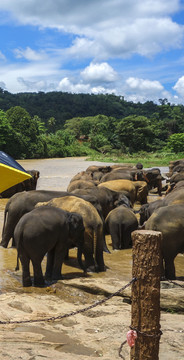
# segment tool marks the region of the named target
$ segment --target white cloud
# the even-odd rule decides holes
[[[17,59],[18,58],[25,58],[26,60],[33,61],[38,61],[42,60],[46,57],[44,53],[43,54],[43,50],[42,52],[37,52],[32,49],[29,47],[28,46],[25,50],[23,49],[16,49],[15,48],[14,53]]]
[[[103,83],[114,82],[117,78],[117,74],[114,70],[108,63],[104,62],[102,63],[92,63],[88,66],[82,71],[81,70],[81,75],[82,77],[85,82],[96,83]]]
[[[142,103],[151,99],[153,101],[157,102],[159,98],[170,98],[171,96],[170,94],[165,92],[163,85],[158,81],[154,80],[144,79],[132,77],[128,77],[130,78],[126,79],[125,84],[126,84],[124,89],[126,96],[125,94],[125,99],[129,101],[138,102],[142,102]]]
[[[116,93],[116,90],[114,89],[108,89],[102,86],[98,86],[94,87],[89,84],[85,84],[81,82],[79,83],[73,83],[66,77],[59,82],[57,89],[59,91],[75,93],[89,93],[98,94],[103,93],[101,94],[110,93]]]
[[[176,83],[173,88],[180,96],[184,96],[184,76],[183,76],[181,77],[180,77]]]
[[[74,84],[66,77],[59,82],[57,89],[59,91],[75,93],[86,93],[90,92],[90,86],[87,84],[80,83],[76,84]]]
[[[151,81],[147,79],[143,79],[131,77],[126,80],[126,83],[131,90],[134,90],[144,92],[146,91],[151,92],[156,92],[160,91],[164,89],[162,85],[161,85],[159,81]]]
[[[0,8],[11,13],[13,18],[21,24],[37,25],[43,28],[55,28],[79,36],[74,42],[70,49],[74,56],[91,56],[96,59],[105,59],[118,56],[123,58],[136,53],[149,57],[165,49],[175,48],[181,46],[184,30],[182,26],[172,21],[170,15],[179,10],[179,0],[146,0],[142,1],[132,0],[95,0],[91,1],[81,0],[44,0],[31,0],[27,1],[23,0],[0,0]]]

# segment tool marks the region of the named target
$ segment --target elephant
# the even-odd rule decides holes
[[[103,222],[94,206],[89,203],[83,199],[78,198],[74,196],[64,196],[66,197],[54,198],[48,202],[38,203],[35,207],[44,206],[53,206],[58,207],[64,210],[79,213],[82,217],[85,230],[84,231],[84,251],[83,251],[85,259],[85,268],[89,271],[96,271],[98,272],[105,271],[105,266],[103,256],[104,237],[103,228]]]
[[[126,196],[128,193],[128,196],[130,200],[132,205],[133,205],[136,199],[136,189],[132,181],[124,179],[120,179],[116,180],[113,180],[102,183],[100,183],[97,187],[99,188],[104,187],[109,189],[113,191],[124,193]]]
[[[4,191],[0,194],[0,197],[5,198],[9,198],[15,194],[19,192],[25,191],[36,190],[37,182],[40,175],[40,172],[37,170],[27,170],[27,171],[32,177],[29,179],[25,180],[22,182],[15,185]]]
[[[84,171],[82,171],[80,172],[74,176],[72,178],[70,181],[70,183],[77,180],[83,180],[87,181],[89,180],[93,180],[93,174],[89,172],[88,173]]]
[[[161,245],[162,255],[164,262],[164,274],[166,278],[171,280],[176,278],[174,260],[178,253],[184,253],[184,204],[180,204],[178,205],[173,205],[161,207],[155,210],[151,216],[145,224],[145,229],[148,230],[160,231],[162,234],[162,240]]]
[[[173,172],[174,167],[180,164],[184,163],[184,159],[177,159],[179,160],[170,161],[169,164],[169,172],[168,176],[170,176],[174,173]]]
[[[82,216],[72,212],[70,213],[54,207],[42,207],[31,210],[29,213],[23,215],[17,224],[14,231],[14,235],[17,251],[17,256],[20,260],[22,265],[22,281],[24,288],[32,285],[29,268],[30,262],[32,262],[34,274],[34,286],[44,286],[45,282],[42,271],[41,263],[47,252],[47,261],[45,278],[51,280],[57,280],[62,278],[61,272],[62,264],[65,258],[68,249],[75,246],[78,246],[78,260],[81,267],[84,271],[84,267],[82,263],[82,254],[84,242],[84,228]]]
[[[158,188],[157,189],[159,196],[162,196],[162,180],[164,180],[164,177],[162,176],[159,168],[151,168],[153,169],[144,170],[143,175],[144,173],[144,180],[147,182],[148,186],[148,190],[150,190],[154,188]]]
[[[102,172],[103,174],[111,171],[112,167],[110,166],[102,166],[93,165],[89,166],[86,170],[86,172],[93,172],[91,173],[98,171]]]
[[[122,192],[117,192],[109,189],[105,187],[100,187],[96,186],[96,187],[89,189],[76,189],[71,192],[71,194],[75,195],[79,195],[82,196],[86,194],[95,196],[98,200],[100,205],[101,205],[102,211],[103,219],[105,219],[109,212],[116,207],[116,202],[120,200],[123,196]]]
[[[170,205],[173,204],[180,204],[184,203],[184,183],[180,184],[180,181],[175,188],[176,189],[174,189],[164,197],[163,202],[164,206]]]
[[[67,192],[71,192],[76,189],[95,188],[94,187],[96,186],[94,182],[91,180],[85,181],[87,180],[77,180],[70,182],[67,188]]]
[[[123,205],[121,205],[111,211],[107,216],[105,220],[105,224],[106,234],[110,234],[112,239],[112,245],[113,249],[121,249],[130,248],[132,245],[131,236],[131,232],[137,229],[138,227],[138,221],[136,217],[136,216],[131,209]]]
[[[39,202],[48,201],[54,198],[64,196],[74,195],[69,193],[65,191],[60,191],[38,190],[33,190],[28,192],[25,191],[14,195],[9,199],[5,207],[4,216],[4,221],[2,233],[2,240],[0,245],[6,248],[8,245],[11,238],[13,238],[13,233],[16,225],[20,218],[26,213],[34,209],[35,205]],[[88,194],[84,195],[75,195],[77,197],[84,197],[86,201],[89,201],[96,208],[100,215],[102,214],[102,210],[97,198],[93,195]],[[104,251],[107,251],[105,242],[104,244]],[[13,244],[14,247],[14,241]]]
[[[138,201],[142,204],[146,203],[147,202],[147,198],[148,192],[147,183],[143,181],[132,181],[124,179],[119,179],[117,180],[113,180],[99,184],[97,187],[106,187],[114,191],[122,192],[129,197],[130,200],[132,205],[137,201]]]
[[[133,182],[133,176],[129,173],[131,172],[120,170],[117,171],[115,170],[103,175],[100,181],[100,183],[101,183],[113,180],[122,179],[132,180]]]
[[[175,173],[168,179],[170,180],[166,181],[170,183],[171,186],[173,184],[174,185],[179,182],[184,180],[184,172],[182,171],[180,172]]]
[[[148,187],[147,182],[143,181],[134,181],[133,183],[136,189],[136,201],[140,203],[141,204],[146,204],[147,202],[148,191]]]
[[[162,199],[158,199],[158,200],[152,202],[148,204],[143,204],[139,210],[138,212],[140,216],[139,223],[141,227],[149,218],[155,210],[156,209],[162,206],[164,206],[164,203]]]

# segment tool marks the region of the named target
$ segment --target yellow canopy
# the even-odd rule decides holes
[[[27,179],[31,178],[31,175],[26,172],[21,171],[17,169],[6,165],[2,163],[0,163],[0,193],[17,184]]]

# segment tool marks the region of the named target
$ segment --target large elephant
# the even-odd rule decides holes
[[[164,206],[174,204],[180,204],[184,203],[184,188],[184,184],[180,184],[180,182],[179,181],[178,185],[183,185],[183,186],[179,186],[174,189],[164,197],[163,202]]]
[[[174,173],[177,166],[179,165],[183,166],[184,164],[184,159],[180,159],[178,160],[170,161],[169,164],[169,171],[168,175],[169,177]]]
[[[109,189],[105,187],[100,187],[96,186],[96,187],[89,189],[76,189],[70,193],[72,193],[75,195],[79,195],[81,196],[86,194],[95,196],[98,200],[100,205],[101,205],[103,217],[105,219],[109,212],[117,206],[116,204],[123,196],[121,192],[117,192]]]
[[[138,227],[138,221],[135,215],[131,209],[123,205],[121,205],[111,211],[107,216],[105,220],[105,225],[106,233],[111,235],[113,249],[121,249],[128,248],[132,246],[131,236],[131,232],[137,229]]]
[[[89,180],[93,180],[93,176],[92,173],[83,171],[80,172],[75,175],[74,175],[70,181],[70,183],[77,180],[83,180],[87,181]]]
[[[47,202],[39,203],[35,206],[53,206],[58,207],[64,210],[78,213],[82,216],[85,229],[84,232],[84,251],[83,251],[85,259],[85,266],[88,271],[105,271],[105,266],[103,256],[104,239],[103,226],[103,222],[94,206],[89,203],[83,199],[78,198],[74,196],[65,196],[67,197],[55,198]]]
[[[150,203],[144,204],[142,205],[138,212],[140,216],[139,223],[142,226],[149,218],[156,209],[162,206],[164,206],[164,201],[160,199],[157,200]]]
[[[74,246],[78,246],[78,257],[79,265],[84,269],[82,262],[82,254],[84,242],[84,228],[82,216],[75,213],[70,213],[54,207],[40,207],[26,214],[24,214],[15,227],[14,235],[17,251],[17,255],[21,262],[22,266],[22,278],[23,286],[27,287],[32,285],[29,268],[31,260],[33,266],[34,276],[34,286],[43,286],[45,283],[42,271],[41,263],[47,252],[47,261],[45,277],[46,279],[57,280],[62,278],[61,272],[62,264],[69,248]]]
[[[69,183],[69,184],[66,191],[71,192],[76,189],[83,189],[94,188],[96,186],[94,182],[91,180],[76,180]]]
[[[142,204],[143,204],[147,202],[147,198],[148,192],[147,183],[143,181],[132,181],[123,179],[119,179],[117,180],[113,180],[99,184],[98,187],[106,187],[111,190],[124,193],[124,194],[128,196],[132,204],[132,205],[136,202],[134,201],[138,201]]]
[[[0,245],[6,248],[8,245],[11,238],[13,238],[13,233],[16,225],[20,218],[26,213],[34,209],[35,205],[39,202],[48,201],[53,198],[64,196],[69,196],[69,193],[65,191],[60,191],[38,190],[32,190],[34,191],[24,192],[18,193],[12,196],[8,201],[5,207],[4,216],[4,221],[2,233],[2,240]],[[97,198],[93,194],[85,195],[74,195],[80,197],[84,197],[86,201],[89,201],[97,210],[101,215],[102,210]]]
[[[0,194],[0,197],[5,198],[9,198],[15,194],[19,192],[34,190],[36,190],[37,182],[40,175],[40,172],[37,170],[27,170],[27,171],[32,177],[22,182],[15,185],[4,191]]]
[[[144,170],[143,172],[144,176],[144,180],[147,182],[148,186],[148,190],[150,190],[156,188],[157,188],[158,193],[161,197],[162,193],[162,180],[164,180],[164,178],[161,173],[159,168],[150,168],[152,169]]]
[[[184,253],[184,204],[179,205],[173,205],[161,207],[155,210],[151,216],[145,224],[145,229],[148,230],[160,231],[162,234],[162,243],[161,247],[165,268],[164,274],[167,279],[176,279],[175,271],[174,260],[178,253]]]
[[[113,180],[121,179],[125,179],[132,180],[133,182],[133,177],[129,171],[119,170],[118,171],[114,170],[109,173],[105,174],[101,177],[100,183],[101,183]]]

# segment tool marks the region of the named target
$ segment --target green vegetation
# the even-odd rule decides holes
[[[167,165],[169,161],[184,157],[184,105],[172,105],[165,99],[160,99],[159,106],[150,101],[144,104],[127,102],[121,96],[109,95],[69,94],[60,92],[44,93],[33,93],[11,94],[0,89],[0,148],[16,159],[63,157],[74,156],[85,156],[92,160],[111,162],[126,162],[135,163],[141,161],[145,167]]]

